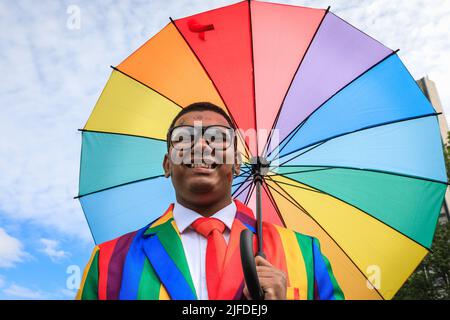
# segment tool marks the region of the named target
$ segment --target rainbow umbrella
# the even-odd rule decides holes
[[[253,1],[244,1],[232,5],[172,21],[115,68],[82,132],[81,169],[78,195],[96,244],[144,226],[161,214],[175,198],[170,180],[163,177],[162,159],[166,151],[166,132],[173,117],[184,107],[194,102],[210,101],[227,111],[239,129],[239,151],[243,156],[242,174],[233,181],[233,196],[253,208],[262,209],[264,220],[319,238],[324,253],[331,261],[335,275],[348,299],[391,299],[429,251],[447,184],[447,180],[437,115],[396,53],[327,10]],[[255,187],[254,169],[265,169],[260,187]]]

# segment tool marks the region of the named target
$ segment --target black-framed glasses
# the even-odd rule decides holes
[[[192,148],[201,136],[202,136],[206,143],[211,149],[222,150],[226,150],[232,143],[234,136],[234,130],[229,127],[220,125],[202,126],[181,125],[172,128],[168,134],[168,138],[172,147],[178,150],[184,150]]]

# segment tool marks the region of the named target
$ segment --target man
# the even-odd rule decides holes
[[[233,175],[239,175],[240,169],[235,128],[230,118],[221,108],[209,103],[194,103],[181,111],[174,119],[168,131],[168,151],[163,160],[164,175],[171,178],[177,199],[161,217],[141,229],[96,246],[83,276],[83,280],[77,298],[85,299],[251,299],[243,277],[239,247],[240,232],[246,228],[254,232],[256,224],[252,210],[237,200],[232,200],[231,191]],[[343,294],[333,274],[328,260],[321,253],[318,240],[268,223],[263,223],[263,248],[266,258],[256,257],[257,273],[266,299],[344,299]]]

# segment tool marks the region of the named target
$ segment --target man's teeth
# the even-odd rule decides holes
[[[190,168],[206,168],[211,169],[215,167],[214,165],[202,164],[188,164],[187,166]]]

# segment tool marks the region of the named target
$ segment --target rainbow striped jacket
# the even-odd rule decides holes
[[[172,203],[163,215],[142,229],[129,233],[118,238],[101,244],[95,247],[84,273],[77,299],[148,299],[157,300],[172,299],[193,300],[197,299],[178,229],[172,215],[173,204]],[[263,249],[269,262],[286,273],[288,280],[287,299],[344,299],[344,296],[333,274],[330,263],[321,252],[318,240],[312,237],[301,234],[276,225],[263,222]],[[244,279],[241,264],[239,245],[240,234],[246,227],[255,233],[256,222],[250,209],[236,199],[237,212],[231,230],[229,243],[226,254],[224,271],[221,282],[219,295],[227,300],[243,299]]]

